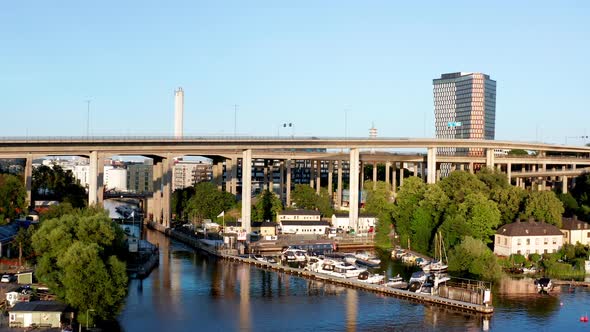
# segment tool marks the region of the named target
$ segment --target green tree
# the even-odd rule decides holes
[[[462,237],[467,235],[489,244],[496,228],[500,223],[500,213],[495,202],[491,201],[483,193],[474,193],[466,197],[465,201],[455,206],[453,204],[445,215],[445,220],[441,226],[444,234],[444,238],[451,247],[455,245],[460,241]]]
[[[501,275],[501,268],[496,257],[483,241],[467,236],[461,241],[462,242],[450,251],[449,264],[449,270],[461,273],[470,276],[476,276],[485,280],[493,281],[499,279]]]
[[[332,198],[330,194],[326,188],[321,188],[320,191],[319,195],[317,195],[316,202],[316,206],[317,208],[324,217],[331,217],[334,211],[333,212],[332,203]]]
[[[84,188],[80,186],[78,181],[70,170],[64,171],[61,167],[57,165],[50,167],[43,165],[33,169],[32,176],[32,192],[33,200],[46,199],[69,203],[76,208],[80,208],[87,205],[87,196]]]
[[[195,192],[195,186],[178,189],[173,192],[171,202],[171,208],[176,220],[186,220],[188,216],[188,210],[190,199],[194,196]]]
[[[576,200],[571,193],[557,193],[557,196],[562,203],[564,208],[564,215],[569,216],[571,217],[577,213],[579,209],[579,206]]]
[[[124,254],[124,246],[123,233],[120,227],[112,222],[105,211],[98,208],[81,209],[59,217],[43,221],[40,227],[32,237],[32,245],[38,257],[36,273],[39,279],[46,284],[60,299],[80,312],[83,319],[87,309],[95,309],[91,319],[95,317],[102,321],[114,318],[120,312],[126,296],[127,280],[125,265],[120,259]]]
[[[423,199],[427,186],[422,180],[416,177],[410,177],[404,181],[403,185],[399,190],[392,212],[396,231],[399,236],[401,245],[406,246],[411,236],[411,227],[414,210],[419,204],[419,202]]]
[[[214,183],[206,182],[202,182],[195,185],[195,194],[190,200],[187,207],[189,214],[197,219],[197,221],[201,221],[205,219],[213,219],[223,211],[229,211],[236,203],[235,196],[230,193],[219,191]]]
[[[316,209],[317,205],[317,195],[314,189],[307,185],[301,184],[297,184],[291,193],[291,199],[297,208],[304,209]]]
[[[487,194],[489,190],[487,186],[474,175],[464,171],[453,171],[450,175],[439,182],[439,184],[443,190],[451,200],[457,203],[461,203],[470,195],[476,193],[483,193]]]
[[[4,223],[6,218],[13,219],[19,215],[25,210],[27,202],[26,201],[26,191],[22,179],[16,176],[8,174],[0,174],[0,223]]]
[[[562,216],[564,212],[564,208],[562,203],[552,191],[531,191],[529,194],[524,203],[524,211],[522,216],[525,218],[533,217],[536,221],[544,221],[550,224],[556,225],[557,227],[561,227],[562,221]]]
[[[35,231],[35,227],[31,225],[26,228],[20,228],[14,239],[14,243],[18,244],[19,256],[19,266],[23,266],[23,258],[28,258],[33,254],[32,241],[32,236]]]
[[[257,221],[275,221],[277,215],[283,208],[282,203],[280,199],[276,194],[272,193],[268,190],[264,190],[256,199],[256,202],[252,209],[252,220]]]
[[[484,167],[477,173],[476,177],[488,187],[488,189],[493,190],[497,188],[508,188],[510,185],[508,181],[507,174],[493,168]]]
[[[373,214],[377,217],[377,223],[375,231],[375,241],[377,246],[383,249],[391,248],[391,242],[389,236],[392,224],[392,211],[394,206],[390,199],[392,195],[389,184],[379,181],[375,184],[375,188],[373,188],[373,181],[366,181],[364,187],[367,194],[364,209],[364,211],[368,213]]]
[[[527,196],[527,192],[523,189],[518,187],[510,186],[505,188],[494,188],[490,193],[490,199],[496,203],[501,215],[501,225],[502,225],[514,222],[522,208],[524,200]]]

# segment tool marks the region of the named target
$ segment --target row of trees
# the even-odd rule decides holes
[[[22,178],[11,174],[0,174],[0,224],[5,224],[8,220],[13,219],[25,211],[27,205],[26,198],[26,190]]]

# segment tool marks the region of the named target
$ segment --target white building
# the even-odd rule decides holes
[[[179,160],[175,162],[173,169],[173,190],[175,190],[193,186],[197,183],[205,181],[210,181],[212,178],[212,163],[203,161],[185,161]]]
[[[330,226],[329,222],[325,221],[321,221],[291,220],[284,220],[279,222],[281,229],[282,234],[317,234],[319,235],[326,234],[326,231]]]
[[[494,254],[501,256],[508,256],[512,254],[521,254],[527,257],[531,254],[555,253],[563,246],[563,234],[556,226],[541,222],[537,222],[531,219],[522,222],[518,218],[516,222],[502,226],[497,230],[494,241]]]
[[[104,185],[107,191],[108,190],[123,191],[127,191],[127,170],[124,168],[116,168],[112,166],[104,166]]]
[[[573,244],[580,243],[584,245],[590,245],[590,225],[586,222],[578,219],[576,215],[572,218],[562,218],[562,225],[561,230],[564,236],[564,243],[568,243]]]
[[[74,177],[78,180],[80,185],[83,187],[87,188],[89,183],[89,165],[75,165],[72,170]]]
[[[358,219],[358,226],[357,233],[367,233],[370,229],[375,227],[377,222],[376,216],[370,214],[360,213]],[[349,226],[349,213],[336,213],[332,215],[332,226],[338,228],[345,230],[348,230]]]
[[[277,218],[278,222],[287,221],[321,221],[321,214],[319,211],[309,210],[284,210],[277,214]]]

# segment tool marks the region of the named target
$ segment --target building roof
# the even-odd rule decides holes
[[[330,226],[330,223],[326,221],[315,221],[295,220],[290,220],[286,221],[281,221],[282,226]]]
[[[312,210],[305,210],[302,209],[298,210],[284,210],[279,213],[279,215],[315,215],[319,216],[322,214],[318,211]]]
[[[542,222],[537,222],[533,220],[525,221],[521,222],[518,218],[517,221],[513,223],[504,225],[498,228],[496,234],[500,235],[509,236],[536,236],[557,235],[561,236],[563,235],[560,230],[556,226]]]
[[[1,226],[0,227],[0,242],[3,244],[10,242],[11,242],[18,232],[19,226],[18,228],[18,223],[14,222],[7,225]]]
[[[252,221],[251,224],[252,227],[274,227],[278,226],[278,224],[274,222],[270,222]],[[242,224],[241,221],[228,221],[224,223],[226,227],[241,227]]]
[[[13,308],[8,311],[12,312],[60,312],[71,311],[67,305],[57,301],[33,301],[29,302],[20,302],[16,304]]]
[[[589,229],[590,227],[589,223],[585,221],[581,220],[578,219],[576,215],[572,218],[562,218],[562,225],[561,229],[568,230],[574,230]]]
[[[368,213],[359,213],[358,217],[372,218],[376,218],[376,215]],[[349,216],[349,214],[347,213],[342,213],[338,212],[340,213],[334,213],[334,215],[338,218],[348,218]]]

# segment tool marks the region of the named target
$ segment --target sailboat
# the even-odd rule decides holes
[[[435,273],[446,272],[448,268],[447,261],[448,261],[445,248],[444,243],[442,236],[439,231],[435,236],[435,256],[433,261],[426,265],[421,268],[426,273]]]

